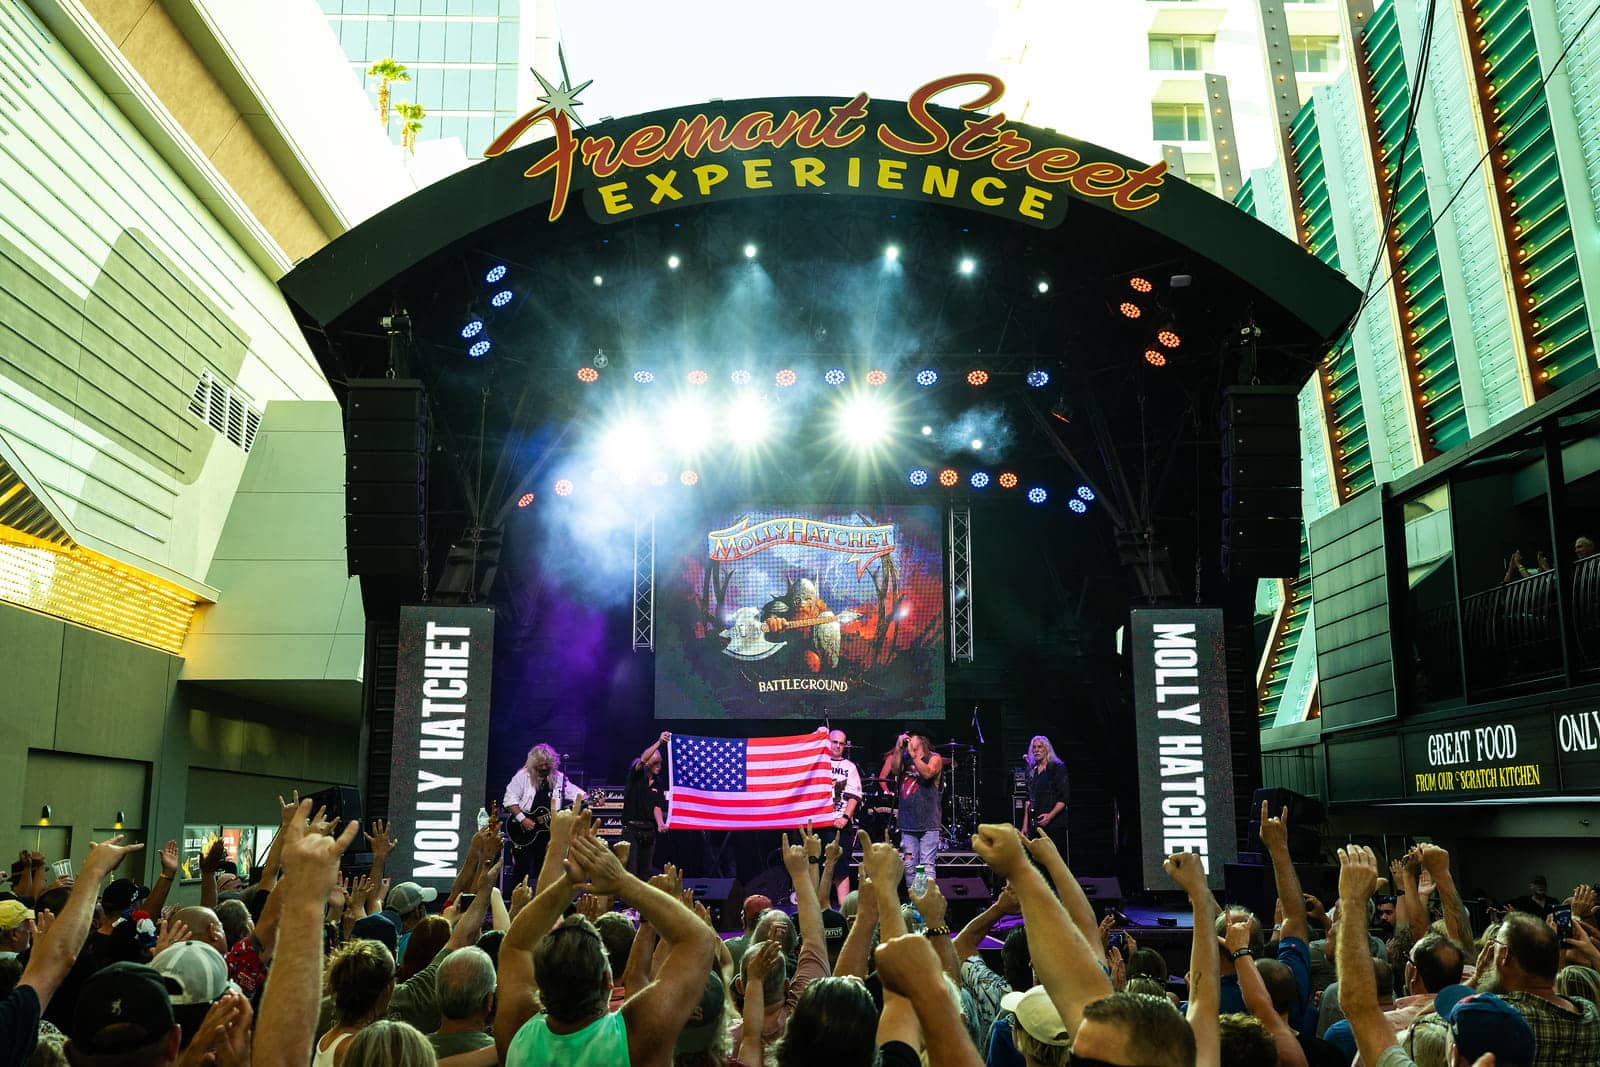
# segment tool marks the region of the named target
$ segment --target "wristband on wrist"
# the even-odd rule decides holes
[[[1234,951],[1230,954],[1232,958],[1236,960],[1245,957],[1254,957],[1254,951],[1247,946]]]
[[[950,926],[942,924],[938,926],[929,926],[924,931],[925,935],[930,936],[948,936],[951,932]]]

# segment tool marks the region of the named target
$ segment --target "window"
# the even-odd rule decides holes
[[[1294,69],[1302,73],[1325,73],[1335,71],[1340,61],[1340,50],[1339,39],[1335,36],[1291,36],[1290,43]]]
[[[1206,139],[1203,107],[1200,103],[1177,104],[1158,104],[1152,104],[1152,139],[1158,141],[1198,141]]]
[[[1201,189],[1214,194],[1217,189],[1217,176],[1211,172],[1200,171],[1187,173],[1186,178],[1190,183]]]
[[[1149,38],[1149,61],[1151,70],[1198,71],[1211,65],[1215,36],[1187,35],[1162,35],[1152,34]]]

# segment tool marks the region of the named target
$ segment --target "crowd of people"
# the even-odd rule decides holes
[[[1278,899],[1271,925],[1242,907],[1218,905],[1197,855],[1171,855],[1165,870],[1192,907],[1196,932],[1181,981],[1161,954],[1112,934],[1112,916],[1098,917],[1051,835],[986,823],[971,840],[1000,888],[991,905],[955,931],[936,878],[906,886],[904,856],[893,844],[858,837],[858,884],[839,913],[825,907],[831,870],[849,845],[802,828],[783,840],[782,861],[794,889],[794,914],[747,900],[741,937],[725,941],[675,868],[643,879],[628,869],[629,843],[608,844],[584,808],[555,812],[541,866],[503,897],[501,828],[492,821],[473,840],[466,863],[446,895],[384,877],[393,837],[384,823],[371,826],[372,870],[342,874],[341,859],[361,831],[293,799],[282,806],[280,830],[253,884],[228,875],[219,848],[202,858],[200,905],[166,905],[179,865],[175,842],[161,850],[161,875],[149,890],[116,870],[143,847],[113,839],[92,845],[74,880],[25,855],[0,912],[0,1063],[104,1065],[429,1065],[754,1067],[934,1065],[938,1067],[1154,1067],[1307,1065],[1561,1067],[1600,1063],[1600,943],[1594,890],[1578,885],[1565,903],[1547,895],[1475,932],[1443,849],[1421,844],[1383,873],[1369,848],[1341,848],[1337,901],[1329,907],[1303,893],[1289,855],[1287,817],[1262,812],[1261,837],[1272,865]],[[979,949],[1002,922],[1011,927],[998,953]]]

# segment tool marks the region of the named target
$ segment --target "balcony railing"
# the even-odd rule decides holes
[[[1478,692],[1537,682],[1563,676],[1555,571],[1544,571],[1465,598],[1462,605],[1462,625],[1470,688]],[[1571,606],[1577,644],[1575,668],[1584,669],[1600,668],[1600,556],[1575,561]]]

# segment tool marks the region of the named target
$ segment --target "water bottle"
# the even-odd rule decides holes
[[[481,831],[489,825],[490,821],[490,817],[488,812],[485,807],[480,806],[479,812],[477,814],[477,828]]]
[[[928,877],[925,865],[919,863],[915,868],[912,886],[912,894],[916,897],[920,897],[926,893],[928,882]]]

